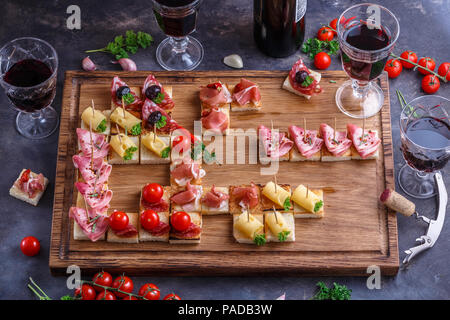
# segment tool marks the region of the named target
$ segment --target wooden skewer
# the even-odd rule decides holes
[[[365,118],[363,118],[363,127],[361,139],[363,141],[364,140],[365,130]]]
[[[94,171],[94,149],[92,133],[92,119],[90,119],[89,126],[90,139],[91,149],[91,170]]]
[[[276,222],[278,225],[279,223],[277,217],[277,212],[275,208],[275,206],[273,206],[273,212],[275,216]]]
[[[94,117],[95,115],[95,106],[94,101],[95,100],[91,99],[92,113]]]
[[[154,136],[153,142],[155,143],[156,139],[156,126],[153,126],[153,130]]]
[[[275,187],[275,194],[277,191],[277,179],[276,175],[274,175]]]
[[[91,221],[89,216],[89,212],[87,203],[85,198],[83,196],[84,203],[85,205],[86,215],[88,223],[92,222]]]
[[[250,222],[250,216],[249,218],[250,213],[248,212],[250,212],[248,203],[246,206],[247,206],[247,214],[248,222]]]
[[[334,139],[336,142],[336,116],[334,119]]]
[[[119,139],[120,143],[122,144],[122,141],[119,128],[116,122],[115,127],[116,125],[116,129],[118,133],[117,132]]]
[[[307,184],[306,189],[307,187],[306,194],[306,198],[308,198],[309,192],[309,187]]]
[[[304,125],[305,137],[306,135],[307,128],[306,125],[306,118],[304,118]]]
[[[125,108],[124,99],[122,95],[122,103],[123,115],[124,119],[126,116],[125,112]]]

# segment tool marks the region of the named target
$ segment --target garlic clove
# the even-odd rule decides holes
[[[224,64],[233,68],[234,68],[238,69],[243,68],[243,63],[242,59],[239,55],[235,54],[231,54],[233,55],[226,56],[223,60]]]
[[[136,71],[137,69],[137,67],[134,61],[128,58],[122,58],[118,60],[118,62],[121,66],[123,70],[128,71]]]
[[[93,61],[87,55],[82,61],[82,66],[83,70],[88,71],[95,71],[97,68]]]

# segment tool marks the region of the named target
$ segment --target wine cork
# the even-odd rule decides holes
[[[415,204],[404,197],[398,193],[391,189],[387,189],[380,195],[380,201],[384,204],[389,208],[406,216],[412,216],[415,212]]]

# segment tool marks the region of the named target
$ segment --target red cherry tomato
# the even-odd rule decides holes
[[[128,293],[132,292],[134,286],[132,280],[128,277],[123,275],[118,277],[113,281],[112,287]],[[115,292],[116,296],[122,298],[126,297],[129,295],[119,292]]]
[[[78,288],[75,291],[75,297],[80,297],[81,294],[81,300],[95,300],[96,298],[96,292],[93,287],[87,284],[83,284],[81,288],[82,289]]]
[[[94,275],[93,279],[92,281],[97,284],[100,285],[110,287],[112,283],[112,275],[107,272],[101,271]],[[97,286],[93,285],[94,289],[98,292],[100,292],[104,291],[104,288]]]
[[[187,230],[191,223],[191,219],[190,217],[187,213],[182,211],[178,211],[178,212],[173,213],[170,220],[172,227],[178,231],[182,231]]]
[[[335,35],[337,34],[336,30],[337,32],[337,22],[338,18],[336,18],[332,20],[329,25],[333,30],[334,28],[333,34]],[[346,20],[344,16],[343,16],[340,21],[341,24],[345,23]]]
[[[38,254],[40,250],[40,244],[37,238],[36,238],[32,236],[28,236],[28,237],[23,238],[20,245],[21,251],[27,256],[34,256]]]
[[[173,148],[172,148],[174,152],[176,152],[180,154],[182,154],[190,150],[191,148],[192,139],[189,132],[189,135],[187,132],[183,132],[183,134],[175,137],[172,143]]]
[[[159,300],[160,296],[160,292],[158,287],[155,285],[151,283],[145,283],[139,290],[139,295],[149,300]]]
[[[390,78],[395,78],[399,76],[403,69],[402,65],[399,60],[389,59],[391,60],[388,60],[384,70],[388,72],[389,79]]]
[[[334,34],[333,30],[328,27],[323,27],[319,29],[317,36],[318,39],[322,41],[329,41],[333,40],[334,36]]]
[[[124,212],[120,211],[116,211],[110,216],[109,220],[109,224],[111,228],[115,231],[119,231],[123,230],[127,227],[129,223],[129,219],[128,215]]]
[[[405,51],[401,54],[401,58],[408,60],[414,63],[417,63],[418,59],[417,55],[413,52],[408,50],[409,51]],[[401,61],[402,66],[407,69],[411,69],[412,68],[416,66],[412,64],[405,61]]]
[[[137,297],[129,295],[128,295],[124,298],[120,300],[139,300]]]
[[[159,202],[163,195],[164,191],[162,186],[156,183],[150,183],[145,186],[143,190],[143,199],[149,203],[155,203]]]
[[[20,178],[20,182],[23,183],[28,181],[29,180],[29,176],[31,172],[31,171],[32,170],[29,169],[25,170],[22,174]]]
[[[327,52],[321,52],[317,54],[316,55],[314,59],[314,63],[317,68],[321,70],[327,69],[330,65],[331,63],[331,59]]]
[[[104,290],[98,294],[96,298],[96,300],[117,300],[115,295],[111,292],[106,290]]]
[[[426,67],[432,71],[434,71],[436,65],[434,60],[432,58],[428,57],[424,57],[419,60],[418,64],[423,67]],[[430,74],[429,72],[421,68],[418,68],[418,71],[423,74],[426,75]]]
[[[438,74],[443,77],[446,78],[447,81],[450,81],[450,64],[449,62],[445,62],[441,64],[438,69]]]
[[[154,228],[158,226],[160,221],[159,216],[155,211],[151,210],[145,210],[141,215],[140,219],[141,225],[145,230],[150,231],[154,229]]]
[[[177,295],[175,293],[171,293],[167,295],[162,299],[165,300],[181,300],[181,298]]]
[[[432,74],[425,76],[422,80],[422,88],[424,91],[425,92],[429,94],[432,94],[438,91],[440,87],[440,83],[439,78],[434,75],[430,75]]]

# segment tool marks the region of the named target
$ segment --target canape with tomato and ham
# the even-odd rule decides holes
[[[260,90],[257,84],[247,79],[241,78],[240,82],[230,89],[231,95],[232,93],[231,111],[234,112],[261,111],[262,106]]]
[[[146,209],[140,213],[139,228],[139,241],[153,241],[168,242],[169,238],[170,227],[169,220],[169,212],[157,212],[150,209]]]
[[[174,244],[191,244],[200,243],[202,228],[202,217],[201,213],[193,212],[175,211],[170,216],[170,223],[171,227],[169,239],[169,243]]]
[[[348,137],[352,140],[353,144],[351,148],[352,155],[352,159],[359,160],[378,159],[379,155],[379,145],[381,144],[381,140],[378,137],[378,132],[374,130],[365,130],[364,135],[362,128],[350,123],[347,126]]]
[[[314,95],[316,95],[322,92],[322,90],[319,84],[321,78],[321,74],[317,72],[310,70],[306,67],[300,58],[293,66],[283,84],[283,89],[303,97],[310,99]]]
[[[148,183],[143,187],[141,191],[139,211],[140,213],[146,210],[152,210],[156,212],[164,212],[168,213],[170,210],[170,202],[171,186],[164,186],[164,187],[157,183]]]
[[[133,213],[128,213],[121,211],[115,211],[109,215],[109,229],[107,233],[107,242],[122,243],[139,243],[139,235],[138,231],[139,225],[139,214],[135,212]]]
[[[252,182],[250,185],[230,186],[229,191],[229,197],[230,195],[229,204],[229,210],[231,214],[240,214],[248,209],[251,214],[262,214],[261,195],[261,186],[257,185]]]
[[[169,114],[172,112],[175,105],[174,101],[172,99],[172,86],[164,86],[156,79],[154,75],[150,74],[146,79],[142,88],[142,96],[147,99],[151,101],[164,110]]]
[[[36,206],[41,198],[48,184],[48,179],[41,174],[43,173],[37,174],[28,169],[23,169],[20,174],[18,178],[10,189],[9,192],[10,195],[18,199],[33,205]]]
[[[216,187],[214,184],[210,187],[203,187],[203,195],[201,200],[202,208],[202,214],[209,215],[225,214],[229,213],[229,187]]]
[[[322,149],[322,156],[321,160],[325,162],[341,161],[346,160],[351,160],[351,151],[352,141],[347,138],[347,131],[339,131],[335,132],[333,128],[323,122],[320,126],[320,134],[323,138],[324,142],[324,146]]]
[[[290,161],[294,162],[303,161],[321,161],[321,151],[323,144],[323,139],[321,139],[318,130],[306,130],[300,127],[293,125],[289,127],[289,136],[292,141],[294,141],[294,146],[291,150],[290,155]]]
[[[289,154],[294,144],[291,140],[287,138],[287,134],[283,132],[279,132],[278,130],[272,130],[262,125],[258,126],[259,147],[260,152],[259,156],[262,163],[269,159],[272,160],[289,161]]]

